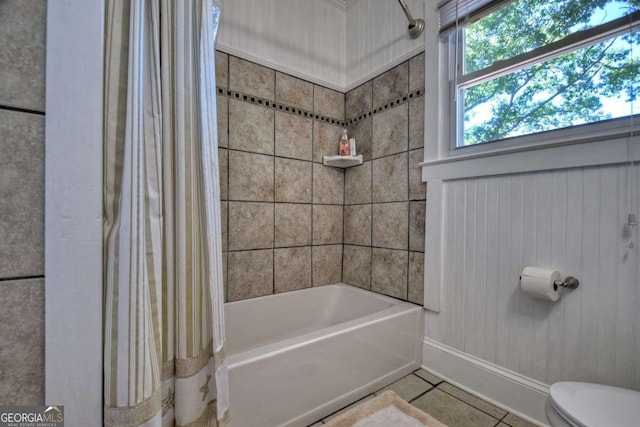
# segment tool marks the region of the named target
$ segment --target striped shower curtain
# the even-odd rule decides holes
[[[229,423],[228,378],[223,345],[224,339],[219,176],[218,172],[215,79],[215,41],[220,18],[220,4],[213,0],[107,0],[105,30],[104,184],[104,423],[108,426],[223,426]]]

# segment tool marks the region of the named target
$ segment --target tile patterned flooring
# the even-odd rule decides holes
[[[317,427],[357,405],[387,390],[392,390],[405,400],[414,406],[428,413],[449,427],[535,427],[533,424],[450,384],[433,374],[423,369],[419,369],[384,388],[338,411],[311,425],[310,427]]]

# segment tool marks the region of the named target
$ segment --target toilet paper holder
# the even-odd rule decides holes
[[[579,284],[580,284],[578,279],[572,276],[567,276],[563,281],[559,281],[559,280],[554,281],[554,286],[561,287],[569,289],[574,289],[578,288]]]

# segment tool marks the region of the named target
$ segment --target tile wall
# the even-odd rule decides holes
[[[426,188],[421,179],[419,164],[423,158],[424,132],[424,54],[420,54],[354,89],[346,94],[345,107],[346,120],[351,136],[356,138],[358,149],[364,156],[364,165],[345,170],[345,181],[343,282],[419,304],[423,303],[424,229]]]
[[[344,94],[308,82],[218,51],[216,59],[218,98],[219,158],[220,162],[224,261],[226,268],[226,299],[230,301],[339,282],[342,278],[343,209],[344,201],[344,171],[322,166],[322,156],[335,153],[344,123]]]
[[[0,62],[2,69],[0,76],[0,378],[0,405],[35,405],[44,403],[44,151],[45,65],[46,2],[38,0],[1,0],[0,5]]]
[[[424,55],[419,55],[355,89],[346,95],[221,52],[217,52],[217,72],[223,240],[227,301],[231,301],[343,281],[347,283],[413,302],[422,303],[425,189],[417,163],[422,160],[424,109]],[[356,139],[359,151],[365,158],[364,165],[344,170],[322,166],[322,155],[336,154],[341,131],[345,126]]]

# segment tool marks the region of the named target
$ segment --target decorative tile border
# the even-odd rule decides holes
[[[365,113],[357,117],[347,120],[345,123],[349,125],[357,123],[363,119],[387,110],[391,108],[408,102],[423,95],[424,93],[424,87],[410,92],[398,98],[386,103],[381,107]]]
[[[245,94],[241,92],[233,91],[218,87],[217,90],[217,94],[225,96],[253,104],[296,115],[303,117],[310,118],[343,127],[348,123],[345,121],[329,117],[322,116],[307,110],[269,100],[252,95]]]
[[[217,94],[249,103],[300,116],[301,117],[310,118],[334,125],[343,127],[354,124],[366,118],[407,102],[424,95],[424,88],[420,88],[410,92],[387,103],[381,107],[365,113],[357,117],[345,121],[316,114],[310,111],[299,108],[286,104],[280,103],[252,95],[217,87]]]

